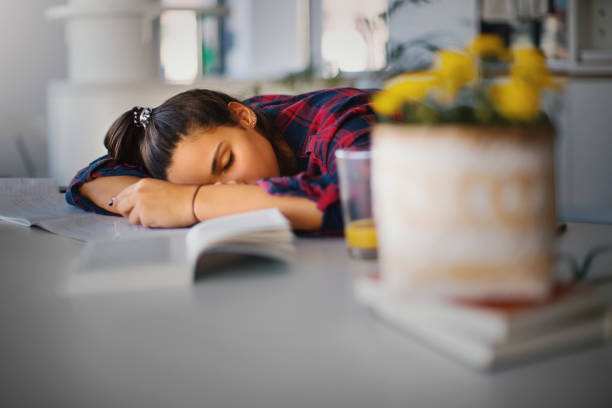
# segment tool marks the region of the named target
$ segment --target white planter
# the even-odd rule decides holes
[[[82,83],[103,83],[153,80],[158,77],[157,46],[151,35],[144,35],[152,30],[148,14],[159,8],[153,0],[114,0],[110,1],[88,0],[71,0],[67,4],[52,6],[46,13],[48,19],[61,19],[65,21],[65,32],[68,62],[68,76],[71,81]]]
[[[375,218],[377,226],[379,259],[382,280],[394,292],[402,294],[417,292],[481,299],[538,299],[546,296],[550,290],[555,226],[555,213],[553,159],[553,133],[551,129],[524,130],[461,126],[406,126],[381,124],[374,128],[372,154],[372,183]]]

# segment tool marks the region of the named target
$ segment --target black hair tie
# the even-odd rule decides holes
[[[151,117],[152,109],[148,107],[139,107],[137,106],[132,109],[134,119],[134,123],[137,127],[141,127],[146,128],[150,122]]]

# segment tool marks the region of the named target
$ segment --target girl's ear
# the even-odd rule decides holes
[[[227,104],[229,110],[241,126],[245,128],[254,128],[256,124],[257,119],[256,115],[254,111],[248,107],[240,103],[232,101]]]

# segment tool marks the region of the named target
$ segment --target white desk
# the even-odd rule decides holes
[[[434,351],[372,317],[370,313],[355,302],[351,288],[351,275],[375,269],[375,262],[349,260],[342,239],[299,239],[299,262],[289,268],[267,268],[211,278],[187,289],[143,293],[69,297],[61,294],[69,266],[83,244],[34,229],[27,229],[0,222],[1,290],[0,325],[0,407],[210,407],[214,408],[415,407],[612,407],[612,346],[596,348],[490,374],[478,373]],[[612,226],[571,224],[562,245],[578,254],[603,241],[612,242]]]

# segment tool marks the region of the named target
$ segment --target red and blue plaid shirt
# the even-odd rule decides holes
[[[295,154],[298,164],[298,174],[291,176],[268,178],[259,180],[255,183],[274,195],[287,195],[305,197],[317,202],[317,206],[323,213],[322,233],[341,233],[343,226],[334,152],[339,149],[366,150],[370,148],[370,130],[375,121],[375,116],[370,106],[370,98],[373,92],[351,88],[336,88],[311,92],[299,95],[268,95],[258,96],[245,100],[245,104],[261,109],[270,118],[280,131]],[[124,175],[131,175],[141,177],[150,177],[144,169],[126,164],[117,164],[107,155],[99,158],[80,171],[71,182],[66,195],[67,202],[87,210],[103,214],[111,214],[78,193],[82,184],[98,177]]]

